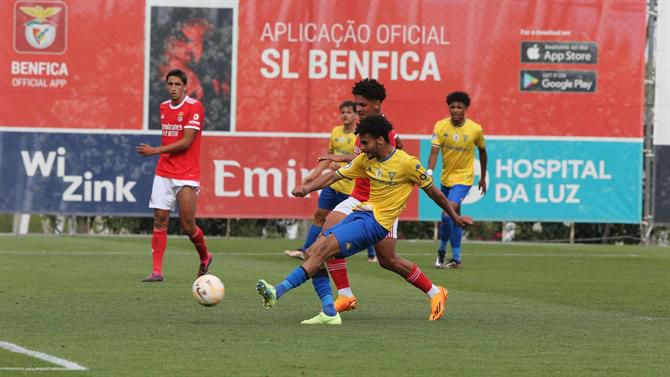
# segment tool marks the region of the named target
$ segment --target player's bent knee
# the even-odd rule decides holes
[[[314,217],[313,221],[315,225],[321,227],[325,224],[327,216],[331,212],[324,209],[319,208],[315,214],[314,213]]]
[[[191,222],[181,222],[180,224],[182,229],[184,233],[188,235],[192,235],[195,232],[196,228],[196,224]]]
[[[334,256],[339,253],[339,243],[335,236],[332,234],[326,237],[321,237],[305,252],[306,258],[309,257],[315,258],[322,262]]]
[[[378,262],[380,266],[381,267],[387,270],[394,270],[395,261],[391,258],[385,257],[381,257],[378,253]]]

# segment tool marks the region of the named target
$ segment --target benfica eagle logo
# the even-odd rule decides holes
[[[16,52],[55,54],[60,54],[64,52],[66,43],[66,24],[67,6],[61,2],[33,1],[18,1],[15,6],[15,19],[14,44]]]

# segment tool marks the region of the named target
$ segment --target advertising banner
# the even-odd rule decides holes
[[[2,132],[0,136],[0,147],[3,167],[0,173],[0,181],[12,183],[0,185],[0,212],[25,212],[63,214],[115,214],[132,215],[141,213],[151,216],[148,206],[156,159],[140,159],[133,148],[141,142],[156,144],[160,140],[158,136],[128,134],[122,135],[71,133]]]
[[[335,103],[350,96],[352,83],[363,77],[376,77],[386,86],[388,95],[383,111],[407,134],[429,134],[435,121],[446,114],[445,97],[450,91],[463,90],[475,96],[470,115],[484,126],[488,135],[590,136],[642,137],[645,4],[641,1],[538,2],[534,1],[497,2],[477,1],[348,1],[290,0],[270,2],[249,0],[240,3],[238,63],[237,131],[313,131],[326,122],[324,116]],[[527,78],[523,71],[545,71],[551,76]],[[528,87],[550,89],[527,91],[523,80],[539,83]],[[257,109],[262,109],[263,122],[258,122]]]
[[[3,160],[3,168],[0,172],[0,181],[13,183],[0,185],[0,212],[23,212],[65,214],[151,216],[152,210],[148,208],[157,156],[145,158],[135,153],[135,147],[141,143],[157,145],[161,142],[158,135],[134,134],[3,132],[0,136],[0,148]],[[317,157],[327,152],[327,140],[318,138],[280,138],[271,142],[255,137],[204,136],[201,147],[201,190],[198,202],[198,216],[214,218],[312,218],[317,205],[318,193],[312,194],[307,198],[296,198],[290,195],[291,191],[316,165]],[[417,198],[415,194],[403,216],[407,219],[417,219]],[[418,151],[418,142],[407,141],[408,148]]]
[[[0,116],[0,127],[39,127],[109,129],[140,129],[142,124],[143,106],[144,29],[145,21],[141,2],[96,0],[78,1],[51,1],[14,0],[0,2],[0,65],[5,73],[0,80],[0,100],[4,104]]]
[[[288,197],[289,188],[325,148],[326,133],[337,123],[337,105],[351,98],[352,85],[363,78],[376,78],[385,85],[387,96],[382,109],[412,152],[427,156],[433,124],[449,115],[444,97],[452,91],[467,91],[473,99],[467,116],[482,125],[489,143],[489,174],[491,192],[479,202],[468,204],[479,220],[524,219],[618,222],[640,222],[642,168],[637,155],[643,136],[643,88],[646,5],[640,0],[535,1],[498,2],[469,1],[341,0],[244,0],[135,0],[0,0],[0,64],[9,74],[0,79],[0,101],[5,104],[0,113],[0,136],[7,147],[0,151],[3,178],[16,179],[17,188],[4,187],[2,212],[39,212],[145,214],[151,174],[150,158],[139,162],[127,144],[149,137],[161,127],[158,107],[167,97],[163,80],[167,70],[178,67],[188,73],[187,94],[205,105],[201,216],[311,218],[316,201]],[[405,219],[434,219],[438,217],[417,194],[409,201]],[[624,187],[631,188],[618,209],[600,205]],[[124,148],[114,165],[104,162],[115,147]],[[76,193],[69,176],[77,176],[84,191]],[[535,177],[541,164],[553,175]],[[630,157],[617,164],[611,159],[624,153]],[[525,178],[523,169],[530,163],[533,176]],[[553,174],[557,162],[562,170]]]
[[[634,223],[640,222],[642,207],[641,197],[642,185],[639,172],[642,168],[642,142],[619,142],[493,139],[488,141],[487,150],[489,158],[487,172],[488,192],[482,197],[477,187],[480,175],[479,160],[475,161],[475,180],[462,208],[462,212],[477,219],[508,221],[548,221]],[[419,220],[438,220],[442,212],[423,192],[419,199]],[[431,147],[429,141],[422,141],[422,161],[426,161]],[[442,166],[438,162],[435,177]]]
[[[16,0],[0,2],[0,65],[11,73],[0,80],[3,98],[12,98],[14,111],[0,112],[1,127],[34,127],[132,129],[156,128],[155,107],[164,97],[161,87],[166,70],[172,67],[186,69],[190,79],[189,94],[203,102],[208,110],[208,129],[221,131],[268,132],[317,132],[327,123],[332,106],[350,97],[352,83],[366,77],[378,78],[388,89],[384,112],[408,134],[428,134],[434,121],[446,113],[444,98],[449,92],[462,89],[475,97],[472,115],[492,135],[592,136],[641,137],[644,54],[645,3],[640,1],[540,2],[475,2],[427,0],[408,3],[404,0],[334,1],[307,0],[259,1],[207,0],[184,3],[174,0],[122,1],[98,0]],[[548,86],[561,88],[572,84],[574,90],[523,90]],[[548,82],[531,74],[535,71],[548,72]]]

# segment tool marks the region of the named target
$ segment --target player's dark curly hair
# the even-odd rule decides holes
[[[392,124],[382,115],[369,115],[362,119],[356,128],[355,133],[361,135],[368,134],[376,138],[382,136],[388,144],[389,140],[389,133],[393,128]]]
[[[348,107],[352,109],[355,113],[356,111],[356,105],[353,101],[347,100],[341,103],[339,107],[339,110],[341,110]]]
[[[456,91],[451,93],[446,97],[446,101],[448,105],[454,102],[459,102],[463,103],[466,107],[470,107],[470,100],[471,102],[469,95],[465,92],[460,91]]]
[[[368,100],[378,100],[382,103],[386,97],[386,91],[383,85],[374,79],[369,79],[367,78],[362,80],[355,83],[352,89],[352,94],[361,96]]]
[[[168,81],[169,77],[173,76],[177,77],[182,81],[183,85],[187,85],[187,76],[185,72],[179,69],[171,69],[167,74],[165,78],[166,83]]]

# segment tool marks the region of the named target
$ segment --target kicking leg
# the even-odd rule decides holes
[[[392,238],[386,238],[375,245],[380,266],[391,271],[395,272],[404,278],[408,282],[422,291],[430,298],[431,312],[429,316],[429,320],[437,320],[443,315],[446,308],[446,301],[448,297],[448,292],[445,288],[434,285],[430,279],[420,270],[416,264],[405,259],[397,255],[395,251],[396,240]]]

